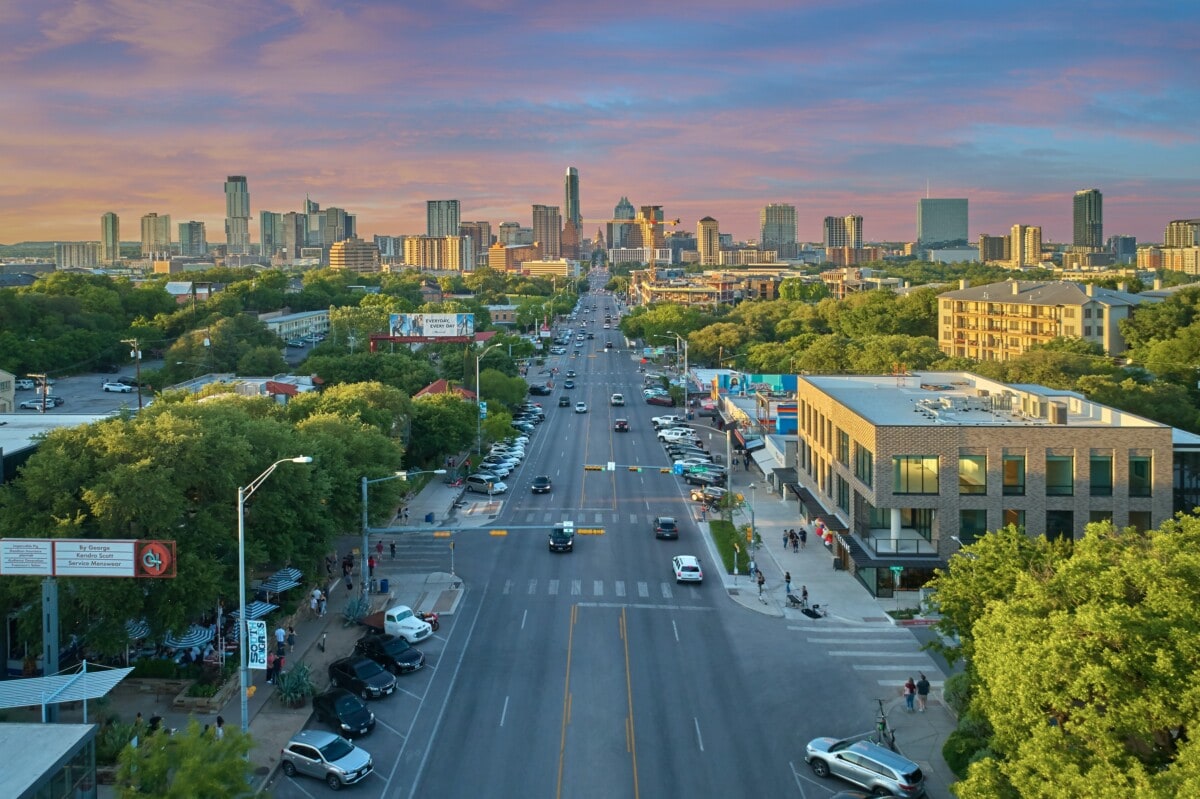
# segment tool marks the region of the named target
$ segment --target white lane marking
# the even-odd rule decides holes
[[[555,579],[549,581],[548,593],[551,595],[557,595],[559,590],[559,580]]]
[[[499,725],[500,727],[504,726],[506,717],[507,709],[510,697],[506,696],[503,707]]]
[[[520,629],[524,629],[527,618],[528,609],[523,612]]]
[[[672,597],[672,592],[670,587],[668,583],[664,582],[660,584],[662,596],[664,599],[668,599]]]
[[[704,746],[702,737],[697,717],[694,717],[694,721],[697,738],[700,751],[703,752],[704,750]]]
[[[681,611],[700,611],[709,612],[716,609],[713,607],[667,604],[600,602],[578,602],[576,606],[590,608],[656,610]]]
[[[505,580],[504,588],[502,592],[504,595],[508,595],[513,585],[513,580]]]
[[[593,592],[595,596],[603,596],[604,592],[604,585],[603,581],[599,580],[594,580]]]
[[[648,598],[649,594],[648,583],[640,581],[638,583],[638,593],[640,597],[644,598]]]
[[[679,633],[676,622],[672,619],[672,627],[674,632],[674,636],[677,643],[680,641]]]
[[[615,581],[615,594],[619,597],[625,597],[625,585],[624,581],[619,581]]]
[[[577,579],[573,579],[571,586],[571,595],[580,595],[582,589],[581,584],[581,580]]]
[[[537,579],[530,579],[528,585],[528,594],[533,595],[536,591],[537,583]]]
[[[835,657],[884,657],[907,658],[928,658],[927,653],[921,652],[906,653],[894,652],[864,651],[839,650],[835,651],[827,651],[827,655]]]

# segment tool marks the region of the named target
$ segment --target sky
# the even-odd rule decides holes
[[[425,233],[425,200],[459,199],[464,220],[531,222],[531,204],[562,205],[565,168],[578,167],[585,236],[592,237],[623,195],[635,205],[655,204],[693,233],[700,217],[712,216],[737,240],[758,238],[759,211],[770,202],[796,205],[800,241],[820,241],[822,217],[861,213],[867,241],[911,241],[919,197],[968,197],[971,235],[1005,233],[1015,223],[1042,225],[1047,241],[1070,242],[1072,194],[1093,186],[1104,193],[1104,232],[1160,242],[1168,220],[1200,217],[1200,7],[1195,0],[1132,1],[792,0],[606,0],[444,0],[434,3],[399,0],[43,0],[0,5],[0,241],[98,240],[102,213],[119,213],[123,241],[138,241],[143,213],[206,222],[209,242],[223,242],[225,176],[247,175],[256,243],[259,211],[302,210],[304,197],[357,214],[359,236]]]

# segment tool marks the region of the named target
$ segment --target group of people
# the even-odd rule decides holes
[[[907,712],[914,712],[914,700],[916,705],[916,712],[925,712],[930,688],[930,684],[927,678],[923,673],[919,673],[919,679],[915,682],[910,675],[903,687],[903,692]]]
[[[309,599],[310,609],[314,617],[325,617],[327,610],[327,603],[328,599],[326,593],[318,587],[313,589]]]
[[[802,526],[798,532],[795,528],[783,530],[782,541],[784,552],[790,546],[793,552],[797,552],[801,549],[805,548],[807,540],[807,530]]]

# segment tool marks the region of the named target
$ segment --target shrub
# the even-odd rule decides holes
[[[957,715],[962,716],[968,709],[973,691],[973,679],[970,672],[959,672],[948,677],[944,684],[943,697],[946,702]]]
[[[102,725],[96,735],[96,757],[97,765],[106,766],[116,765],[118,757],[122,750],[128,745],[135,735],[142,731],[134,724],[128,724],[110,719],[109,723]]]
[[[307,699],[315,693],[315,686],[311,678],[311,672],[308,664],[301,662],[290,669],[281,673],[276,681],[276,692],[281,702],[288,707],[300,707],[304,705]]]
[[[988,741],[977,737],[962,729],[957,729],[948,736],[942,750],[943,756],[947,764],[956,775],[961,778],[966,776],[968,766],[979,752],[987,748]]]

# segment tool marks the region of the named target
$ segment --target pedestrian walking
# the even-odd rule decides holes
[[[335,560],[334,555],[327,555],[325,560],[325,564],[328,578],[332,580],[333,572],[333,567]]]
[[[314,618],[318,617],[319,613],[319,605],[321,594],[320,588],[315,588],[310,596],[309,605],[310,605],[310,609]]]
[[[286,636],[288,635],[281,624],[275,631],[276,646],[277,654],[282,657],[286,643]]]
[[[348,572],[344,580],[344,583],[348,594],[352,591],[353,587],[353,581],[351,577]]]
[[[275,676],[275,672],[277,657],[274,652],[269,652],[267,660],[267,678],[266,680],[267,684],[274,684]]]
[[[911,675],[903,686],[903,694],[905,701],[907,712],[914,712],[914,702],[916,694],[916,685]]]
[[[801,602],[803,607],[808,607],[808,600],[809,596],[808,591],[806,585],[802,585],[801,592]]]
[[[376,547],[376,551],[378,559],[382,560],[384,546],[382,539],[377,542]]]
[[[785,529],[782,534],[782,543],[784,551],[786,552],[788,546],[789,538],[789,531]]]
[[[325,617],[327,610],[327,596],[323,590],[320,594],[319,603],[319,617]]]
[[[790,540],[792,548],[793,553],[797,553],[799,550],[799,543],[800,539],[798,533],[793,529],[790,535]]]
[[[917,702],[919,712],[925,712],[927,700],[930,689],[930,683],[924,674],[920,672],[919,679],[916,684]]]
[[[296,635],[294,626],[288,626],[287,644],[289,653],[294,651],[296,640]]]
[[[373,555],[368,558],[368,577],[373,578],[373,572],[376,564],[376,560]]]
[[[214,737],[216,741],[221,741],[224,737],[224,720],[222,716],[218,715],[215,726],[214,733]]]
[[[790,572],[785,572],[785,595],[791,595],[791,577]]]
[[[396,558],[396,545],[395,541],[389,542],[390,555],[393,560]]]
[[[409,521],[409,509],[406,505],[402,510],[402,515],[403,521],[407,524]]]
[[[807,538],[807,530],[802,526],[798,533],[799,547],[804,550]]]
[[[758,571],[756,579],[757,580],[758,592],[759,597],[761,598],[765,587],[765,577],[761,571]]]

